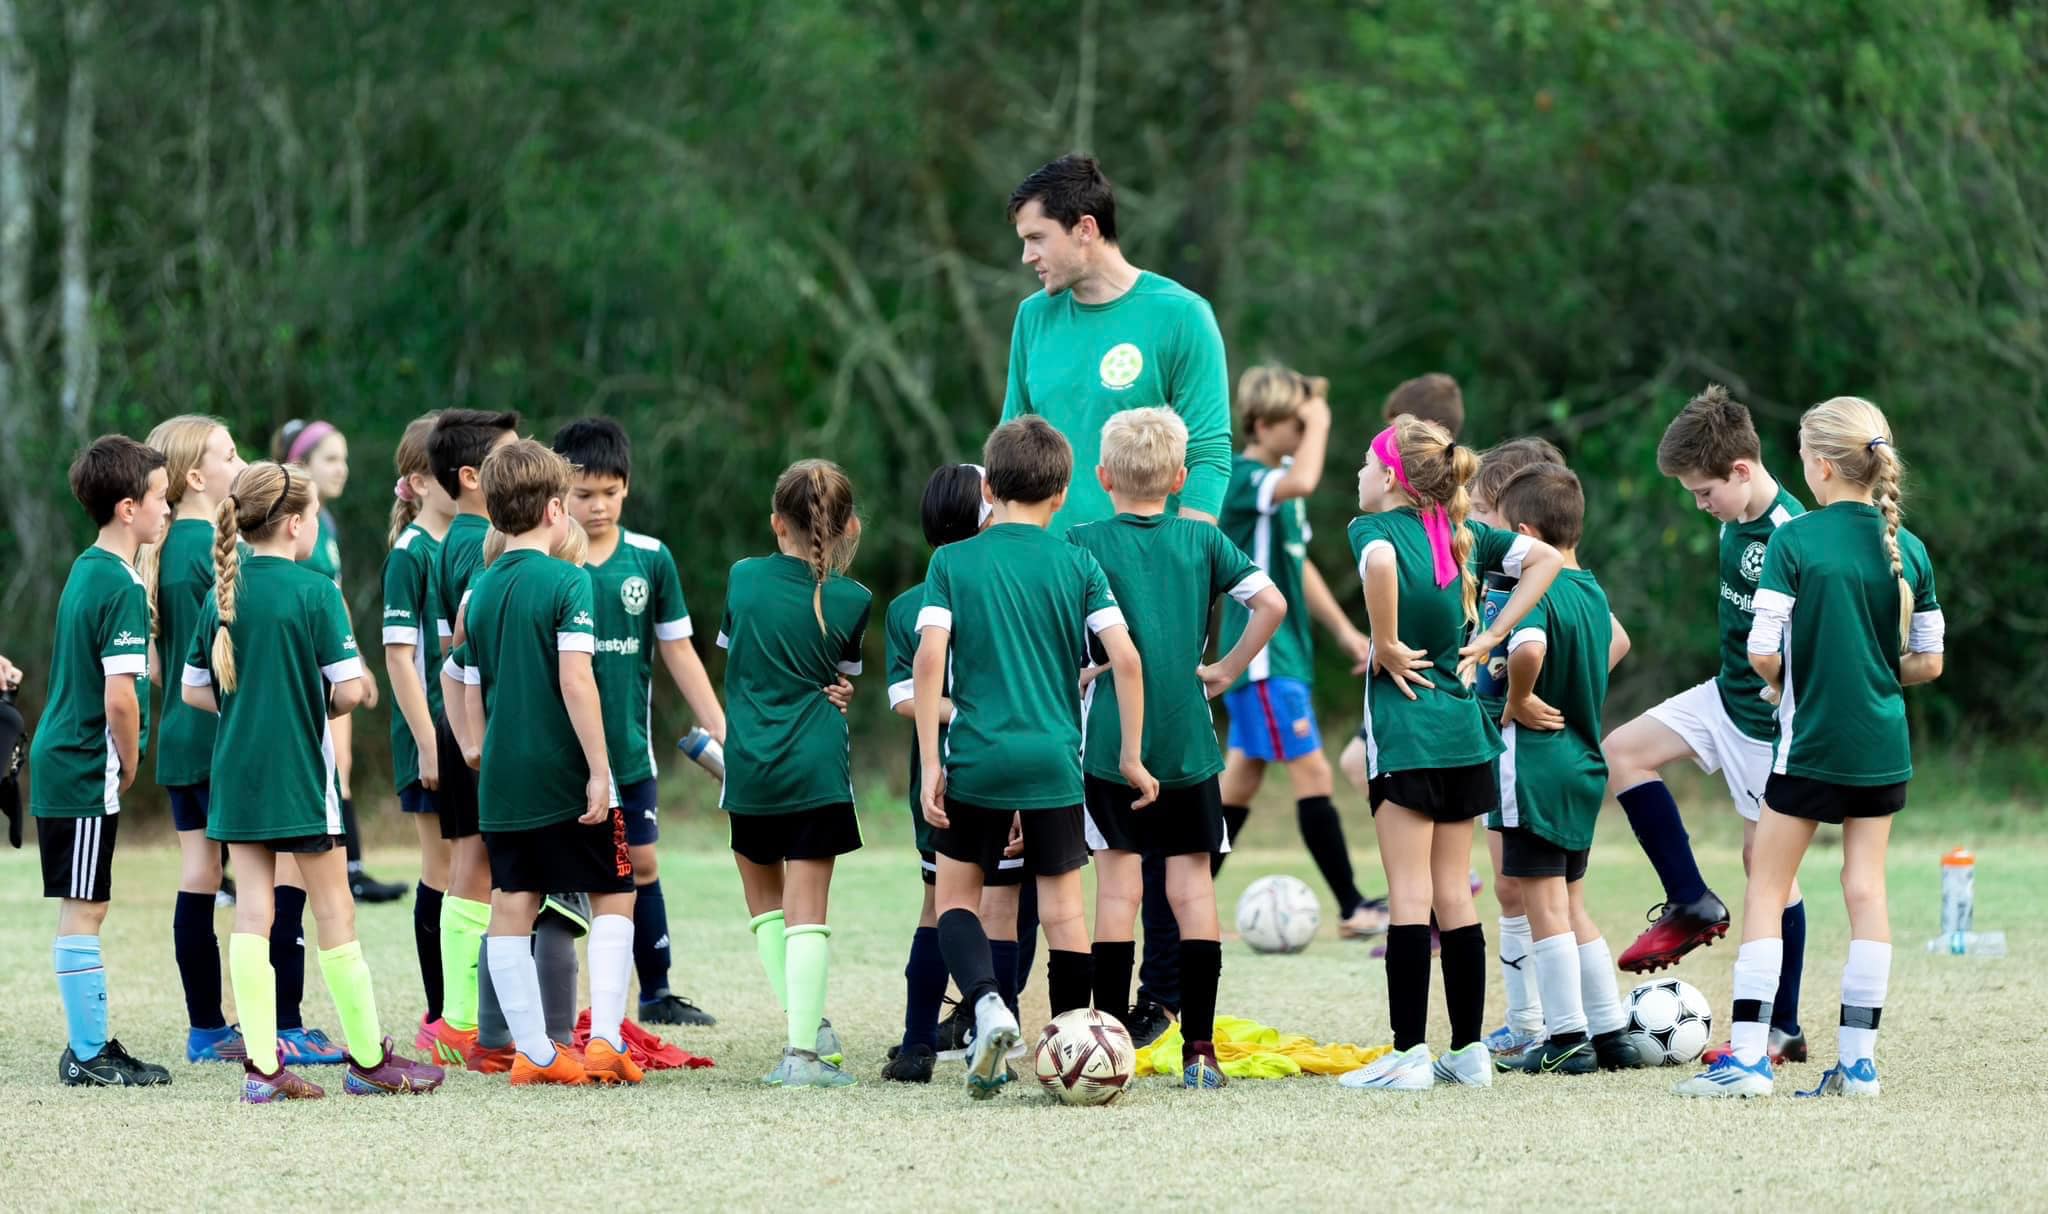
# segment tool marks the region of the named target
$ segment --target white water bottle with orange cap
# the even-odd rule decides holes
[[[2004,932],[1977,933],[1974,929],[1974,854],[1967,848],[1955,848],[1942,857],[1942,894],[1941,935],[1928,943],[1928,951],[1959,955],[2002,957],[2006,953]]]

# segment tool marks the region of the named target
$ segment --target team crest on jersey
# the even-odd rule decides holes
[[[649,585],[646,579],[638,576],[633,576],[626,579],[621,586],[620,595],[623,606],[629,615],[638,616],[644,612],[649,598]]]
[[[1099,368],[1100,379],[1104,387],[1114,390],[1122,390],[1131,386],[1140,376],[1144,368],[1144,357],[1136,345],[1125,341],[1111,348],[1102,358]]]
[[[1752,583],[1759,582],[1765,561],[1766,545],[1759,541],[1752,541],[1744,550],[1740,563],[1740,570],[1743,578]]]

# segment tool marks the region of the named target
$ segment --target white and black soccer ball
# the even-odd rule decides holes
[[[1043,1028],[1034,1052],[1034,1070],[1041,1085],[1064,1104],[1084,1106],[1109,1104],[1122,1095],[1135,1077],[1136,1051],[1129,1033],[1118,1019],[1089,1008],[1066,1011]]]
[[[1703,994],[1690,984],[1674,977],[1645,981],[1630,992],[1627,1003],[1628,1019],[1626,1037],[1646,1062],[1663,1065],[1683,1065],[1697,1060],[1712,1037],[1712,1009]]]
[[[1254,950],[1263,953],[1296,953],[1306,948],[1318,932],[1321,920],[1319,902],[1313,891],[1299,879],[1283,874],[1273,874],[1255,880],[1241,895],[1236,908],[1236,926],[1240,937]]]

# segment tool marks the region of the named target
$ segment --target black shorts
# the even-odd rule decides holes
[[[1214,777],[1180,788],[1162,788],[1153,804],[1137,811],[1130,807],[1137,793],[1125,784],[1089,776],[1084,779],[1090,849],[1166,855],[1214,854],[1223,850],[1225,834],[1218,779]]]
[[[439,814],[437,791],[427,789],[421,782],[414,781],[398,792],[402,812],[408,814]]]
[[[112,866],[119,820],[118,815],[74,818],[36,818],[36,823],[45,897],[102,903],[110,901]]]
[[[627,839],[630,846],[642,846],[655,844],[659,837],[658,812],[658,784],[654,777],[618,786],[618,793],[626,818]]]
[[[1590,849],[1567,850],[1529,830],[1518,826],[1501,829],[1502,843],[1502,876],[1533,879],[1563,877],[1568,884],[1582,880],[1588,871]]]
[[[992,875],[984,873],[984,887],[1017,887],[1022,883],[1024,863],[1022,857],[1010,858],[1001,859],[997,872]],[[937,870],[937,853],[929,851],[920,851],[920,864],[923,882],[929,886],[935,886]]]
[[[1441,823],[1454,824],[1493,812],[1499,807],[1499,788],[1494,763],[1488,762],[1453,768],[1419,769],[1383,773],[1369,781],[1369,802],[1375,814],[1383,802],[1391,802]]]
[[[1767,780],[1763,801],[1766,807],[1784,815],[1816,822],[1839,825],[1847,819],[1886,817],[1896,814],[1906,806],[1908,782],[1870,786],[1845,785],[1792,775],[1772,774]]]
[[[1090,855],[1086,837],[1086,812],[1081,804],[1057,808],[1022,811],[1023,863],[1016,871],[1021,875],[1056,876],[1085,866]],[[985,884],[999,883],[994,879],[1001,867],[1015,810],[993,809],[965,803],[947,796],[945,809],[950,825],[932,832],[935,853],[981,867]]]
[[[274,854],[299,855],[317,855],[332,851],[342,840],[341,836],[325,834],[307,835],[250,841],[266,847]]]
[[[771,865],[793,860],[818,860],[835,858],[856,851],[863,845],[854,804],[845,802],[779,814],[729,813],[731,850],[752,864]]]
[[[201,784],[165,787],[174,829],[180,832],[205,830],[210,802],[210,784]]]
[[[477,772],[469,767],[444,713],[434,718],[439,775],[435,799],[439,813],[442,838],[449,840],[468,838],[481,833],[478,801]]]
[[[614,806],[605,821],[587,825],[571,818],[527,830],[482,832],[490,863],[493,888],[505,891],[548,894],[563,891],[594,894],[627,893],[634,889],[632,867],[626,841],[623,813]]]

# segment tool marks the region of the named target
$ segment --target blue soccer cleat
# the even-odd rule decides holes
[[[1795,1092],[1795,1096],[1803,1098],[1830,1096],[1859,1097],[1874,1097],[1880,1094],[1879,1079],[1872,1059],[1866,1058],[1846,1064],[1839,1062],[1824,1072],[1818,1085],[1812,1090]]]
[[[288,1066],[321,1065],[338,1065],[347,1062],[347,1053],[343,1048],[332,1043],[321,1030],[301,1028],[281,1029],[278,1034],[278,1052],[281,1065]]]
[[[247,1060],[246,1045],[237,1025],[229,1025],[218,1028],[206,1029],[193,1027],[188,1030],[187,1053],[188,1062],[195,1064],[214,1062],[242,1062]]]
[[[1751,1067],[1742,1063],[1731,1053],[1712,1064],[1708,1069],[1676,1085],[1673,1092],[1681,1096],[1711,1098],[1746,1098],[1772,1095],[1774,1090],[1774,1075],[1767,1055]]]

